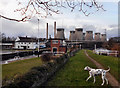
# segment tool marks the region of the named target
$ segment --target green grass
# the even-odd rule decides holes
[[[87,51],[87,52],[89,55],[91,57],[101,64],[107,69],[108,69],[108,66],[111,68],[110,73],[118,80],[120,76],[120,73],[118,77],[118,58],[110,56],[98,55],[93,53],[92,51],[88,50]],[[120,59],[120,58],[119,57],[119,59]]]
[[[32,67],[39,66],[43,63],[42,62],[40,58],[31,58],[33,59],[29,59],[17,61],[7,64],[2,65],[2,79],[6,78],[6,76],[8,80],[9,79],[14,78],[12,77],[16,74],[20,75],[24,74],[29,71]]]
[[[75,56],[71,57],[67,64],[55,74],[57,75],[55,76],[50,80],[49,81],[47,84],[47,86],[100,86],[102,82],[101,77],[97,76],[96,77],[96,82],[97,83],[93,84],[93,77],[88,80],[88,82],[85,81],[89,75],[88,71],[84,71],[84,67],[87,66],[93,67],[96,68],[96,66],[88,59],[84,53],[84,50],[82,50],[78,52]]]

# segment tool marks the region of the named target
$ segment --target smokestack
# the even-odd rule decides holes
[[[47,22],[46,29],[46,39],[48,39],[48,24]]]
[[[56,22],[54,22],[54,38],[56,38]]]

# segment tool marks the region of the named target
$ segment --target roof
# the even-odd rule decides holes
[[[91,32],[89,33],[93,33],[93,31],[86,31],[87,33]]]
[[[70,33],[75,33],[75,31],[70,31]]]
[[[19,42],[37,42],[38,40],[38,38],[33,37],[29,37],[25,36],[27,37],[17,37],[20,39],[15,41]],[[39,41],[45,41],[45,38],[39,38]]]
[[[2,43],[14,43],[16,41],[2,41]]]
[[[100,34],[99,31],[98,33],[94,33],[96,34]]]
[[[75,30],[79,31],[83,31],[83,28],[75,28]]]
[[[57,31],[62,31],[63,30],[64,32],[64,28],[57,28]]]
[[[51,38],[48,40],[64,40],[66,39],[56,38]]]
[[[101,34],[102,36],[106,36],[106,34]]]

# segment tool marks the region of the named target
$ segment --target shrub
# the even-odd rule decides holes
[[[41,59],[43,62],[47,62],[51,60],[51,58],[52,54],[43,54],[42,56],[41,54]]]

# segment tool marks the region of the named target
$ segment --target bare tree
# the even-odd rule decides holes
[[[2,15],[0,15],[0,17],[4,18],[5,19],[16,21],[21,22],[19,21],[23,21],[23,22],[27,20],[32,18],[33,16],[38,15],[41,17],[47,17],[49,14],[50,16],[54,13],[59,14],[61,13],[61,10],[59,9],[64,8],[70,8],[71,11],[74,11],[76,9],[80,12],[81,12],[86,16],[88,16],[94,12],[89,12],[89,9],[96,9],[96,11],[99,11],[100,9],[104,11],[105,11],[103,7],[104,6],[100,4],[95,0],[87,0],[91,2],[85,2],[85,0],[28,0],[28,3],[26,5],[19,9],[16,9],[15,12],[21,12],[21,13],[23,17],[24,18],[18,19],[10,18],[6,16]],[[22,5],[23,3],[18,0],[18,5]]]

